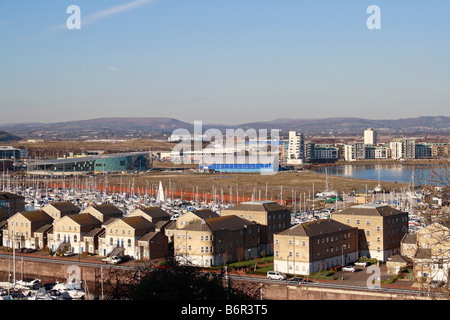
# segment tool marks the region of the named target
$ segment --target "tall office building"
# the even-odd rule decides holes
[[[364,144],[367,145],[377,145],[377,132],[375,131],[371,128],[370,128],[364,131]]]

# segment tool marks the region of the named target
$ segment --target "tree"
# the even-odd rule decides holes
[[[129,299],[134,300],[178,300],[182,299],[189,300],[253,300],[259,298],[260,290],[258,285],[250,283],[230,283],[224,276],[224,272],[205,272],[195,267],[178,265],[175,261],[170,261],[162,265],[152,267],[142,272],[140,282],[129,287]]]

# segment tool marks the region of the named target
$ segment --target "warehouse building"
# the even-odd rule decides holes
[[[127,172],[146,171],[152,168],[152,159],[151,152],[132,152],[130,153],[104,154],[100,155],[79,157],[67,158],[51,160],[30,162],[28,165],[28,172],[33,173],[45,174],[72,173],[97,173],[120,172]]]

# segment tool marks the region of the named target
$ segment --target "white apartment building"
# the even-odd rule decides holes
[[[390,142],[390,146],[391,156],[392,159],[398,160],[403,158],[403,143],[401,142]]]
[[[370,128],[364,131],[364,144],[369,145],[377,145],[377,132],[372,129],[374,128]]]
[[[294,165],[303,164],[305,161],[304,142],[304,137],[302,133],[298,133],[295,131],[290,131],[289,134],[289,142],[287,162],[288,165]]]

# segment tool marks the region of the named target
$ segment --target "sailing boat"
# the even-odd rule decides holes
[[[331,198],[336,197],[337,199],[337,195],[338,195],[336,191],[329,191],[328,181],[327,168],[325,168],[326,182],[326,190],[321,192],[318,192],[316,195],[316,197],[321,198]]]
[[[156,201],[159,203],[163,203],[165,201],[164,192],[164,191],[161,181],[160,181],[158,190],[156,198]]]
[[[378,185],[374,188],[374,192],[378,193],[382,191],[380,181],[380,168],[378,168]]]

